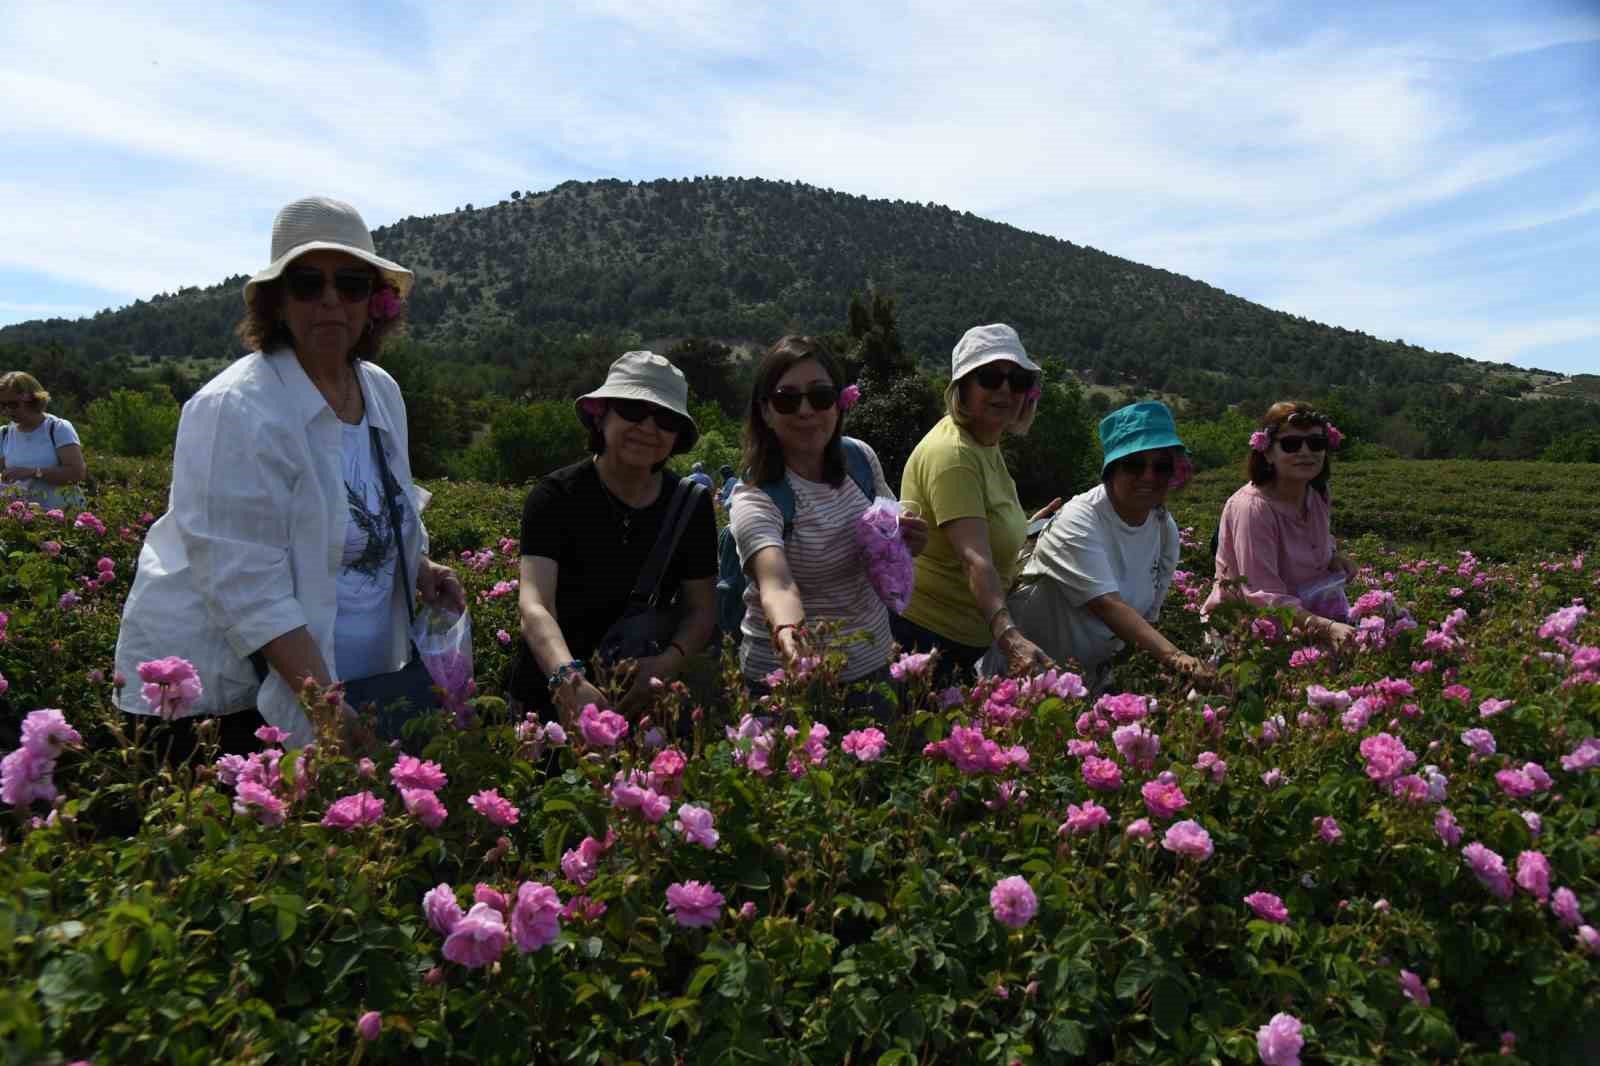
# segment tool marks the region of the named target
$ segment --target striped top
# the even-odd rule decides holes
[[[786,544],[783,535],[783,517],[769,495],[753,484],[740,484],[730,500],[730,522],[741,562],[747,569],[754,554],[772,545],[782,549],[803,602],[806,619],[813,626],[823,621],[840,623],[840,638],[855,636],[843,645],[848,658],[842,677],[853,682],[886,666],[892,649],[888,612],[871,585],[855,540],[855,522],[870,504],[855,481],[847,475],[838,487],[807,480],[790,470],[785,473],[795,499],[794,527]],[[770,640],[755,580],[747,583],[740,655],[743,674],[757,681],[781,665]],[[856,442],[868,455],[878,495],[892,497],[877,456],[868,445]]]

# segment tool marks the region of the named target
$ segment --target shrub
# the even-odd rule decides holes
[[[174,443],[181,410],[167,388],[161,385],[148,391],[117,390],[90,403],[85,413],[82,434],[86,444],[98,450],[135,457],[157,456],[170,451]]]

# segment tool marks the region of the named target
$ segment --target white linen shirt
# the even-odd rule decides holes
[[[221,714],[255,705],[268,723],[290,732],[289,746],[303,746],[314,740],[311,725],[289,685],[273,670],[259,686],[249,656],[280,635],[305,626],[337,680],[334,631],[337,614],[337,578],[349,516],[342,470],[341,424],[289,348],[242,357],[210,381],[184,405],[178,429],[168,510],[150,529],[140,553],[136,576],[125,606],[116,652],[116,669],[126,680],[116,701],[123,711],[150,714],[136,673],[139,662],[176,654],[193,662],[205,690],[188,714]],[[404,549],[413,581],[429,541],[420,516],[431,495],[411,481],[405,407],[396,382],[383,370],[363,360],[356,367],[369,421],[378,431],[393,475],[413,513],[405,522]],[[409,631],[404,594],[394,595],[390,670],[401,669],[409,657]]]

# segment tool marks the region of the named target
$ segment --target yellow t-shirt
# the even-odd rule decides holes
[[[942,526],[963,517],[986,520],[993,562],[1000,578],[1002,593],[1008,589],[1014,575],[1016,556],[1025,538],[1027,521],[1000,447],[982,445],[946,415],[920,440],[905,466],[901,486],[901,501],[917,503],[930,528],[929,543],[916,561],[916,578],[912,599],[903,617],[952,641],[974,647],[988,647],[991,635],[969,588],[966,575]]]

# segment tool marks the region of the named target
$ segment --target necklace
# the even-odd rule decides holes
[[[594,468],[595,474],[604,494],[619,522],[621,531],[621,543],[625,545],[629,543],[631,535],[631,523],[635,510],[627,506],[617,499],[606,484],[596,461]]]

